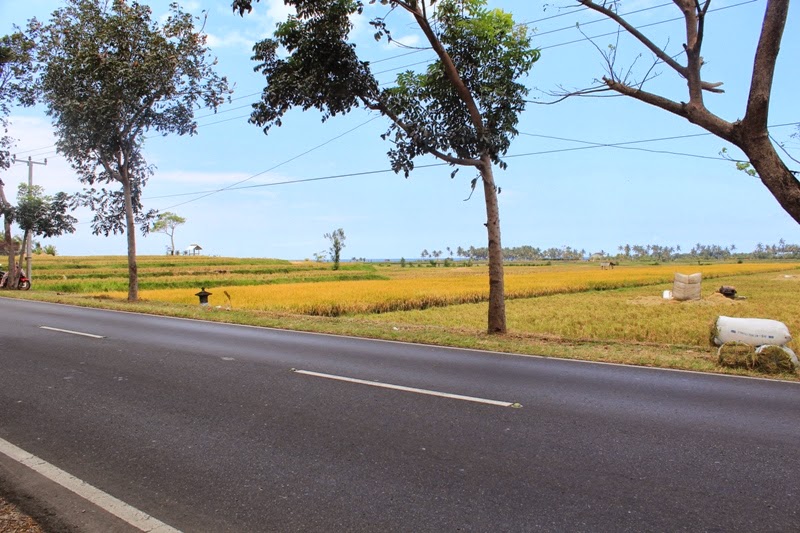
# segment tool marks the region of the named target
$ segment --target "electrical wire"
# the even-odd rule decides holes
[[[276,169],[288,163],[298,159],[334,141],[339,139],[377,119],[377,115],[368,120],[330,139],[303,152],[281,162],[265,170],[255,174],[228,186],[212,191],[208,192],[197,198],[171,206],[164,209],[170,209],[192,202],[200,200],[209,196],[223,192],[223,191],[235,189],[239,185]]]
[[[652,153],[730,162],[746,162],[720,156],[711,156],[664,150],[656,150],[634,147],[628,145],[694,138],[713,135],[709,132],[620,142],[616,143],[597,143],[589,141],[538,134],[526,133],[520,135],[586,144],[587,146],[564,148],[508,155],[504,156],[505,159],[562,153],[599,148],[617,148],[642,151]],[[199,200],[224,191],[261,188],[346,178],[395,172],[391,168],[348,173],[259,184],[255,184],[241,187],[236,186],[273,169],[265,170],[235,184],[219,189],[150,197],[149,200],[195,195],[199,194],[203,196],[161,209],[167,210]],[[449,166],[448,163],[441,162],[422,165],[415,165],[415,169]],[[800,125],[800,121],[770,126],[774,128]],[[296,159],[299,155],[291,159]]]

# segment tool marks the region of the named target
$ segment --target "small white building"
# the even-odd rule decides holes
[[[201,246],[197,244],[190,244],[184,251],[184,255],[199,255],[202,250]]]

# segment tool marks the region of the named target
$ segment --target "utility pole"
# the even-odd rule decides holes
[[[37,164],[42,165],[47,165],[47,161],[46,157],[42,162],[33,161],[31,155],[27,160],[17,160],[16,155],[12,157],[12,162],[17,163],[26,163],[28,166],[28,185],[31,189],[33,185],[33,165]],[[32,233],[29,233],[27,241],[25,244],[26,248],[26,276],[30,281],[32,278]]]

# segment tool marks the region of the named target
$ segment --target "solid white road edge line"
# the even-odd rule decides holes
[[[501,401],[481,398],[441,392],[384,383],[322,373],[310,371],[293,369],[295,373],[324,378],[378,387],[441,397],[487,404],[505,407],[521,407],[519,403]]]
[[[42,329],[59,332],[89,337],[99,339],[106,338],[103,336],[81,332],[45,326],[40,326],[40,329]]]
[[[150,533],[180,533],[178,530],[104,492],[1,438],[0,439],[0,452],[12,459],[26,466],[85,499],[142,531]]]

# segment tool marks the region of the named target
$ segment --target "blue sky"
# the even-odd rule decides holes
[[[417,258],[421,251],[486,245],[484,203],[478,191],[468,202],[472,173],[465,168],[451,181],[449,166],[418,168],[408,180],[389,171],[388,143],[378,137],[387,127],[386,119],[361,109],[322,124],[319,112],[294,110],[267,136],[248,121],[249,105],[257,99],[264,82],[250,59],[253,42],[267,36],[287,12],[281,0],[263,0],[243,19],[231,12],[228,0],[192,0],[181,3],[191,13],[209,12],[206,30],[220,72],[236,85],[233,100],[214,115],[200,109],[196,137],[153,137],[146,142],[146,158],[158,168],[145,189],[144,202],[147,208],[176,212],[188,220],[175,234],[178,249],[197,242],[209,255],[305,259],[329,247],[323,234],[342,227],[347,237],[342,257]],[[519,132],[509,152],[507,171],[497,170],[503,246],[572,247],[592,252],[613,252],[622,244],[679,245],[687,251],[694,243],[731,245],[748,252],[758,243],[800,242],[800,229],[758,180],[736,170],[733,163],[715,159],[724,146],[737,158],[739,150],[681,119],[633,100],[620,97],[569,99],[556,105],[530,105],[521,117]],[[525,0],[490,0],[489,5],[512,12],[516,21],[536,29],[533,41],[543,54],[525,83],[532,88],[531,98],[548,99],[545,92],[589,86],[604,74],[604,61],[597,48],[604,49],[617,38],[611,35],[586,40],[575,24],[589,37],[614,32],[615,25],[567,0]],[[706,29],[704,80],[724,82],[725,94],[705,96],[708,107],[725,119],[735,120],[744,114],[753,54],[764,9],[764,0],[713,0]],[[34,181],[49,193],[78,191],[81,187],[65,160],[55,152],[51,124],[41,108],[15,109],[12,120],[18,158],[49,161],[34,167]],[[800,7],[793,2],[777,68],[769,124],[800,122],[797,102]],[[360,18],[353,35],[363,58],[370,60],[380,82],[390,83],[399,71],[423,67],[433,54],[375,42],[365,17]],[[657,43],[677,53],[683,41],[680,13],[670,0],[625,0],[622,10]],[[80,211],[77,234],[44,241],[56,245],[60,255],[124,255],[125,238],[92,236],[88,212]],[[5,34],[34,16],[45,21],[62,2],[51,0],[0,3],[0,16]],[[641,77],[652,65],[651,55],[623,34],[618,45],[618,65]],[[685,82],[661,65],[657,77],[645,87],[678,100],[686,100]],[[408,45],[423,44],[410,19],[393,15],[393,37]],[[138,238],[138,254],[163,254],[170,238],[160,233]],[[17,184],[27,180],[27,165],[17,164],[2,175],[8,196],[14,196]],[[797,126],[774,127],[771,134],[800,159],[800,140],[791,137]],[[682,138],[635,144],[622,148],[586,146],[668,138]],[[166,13],[168,1],[146,1],[157,16]],[[432,158],[422,158],[417,166],[438,163]],[[370,5],[368,16],[386,8]]]

